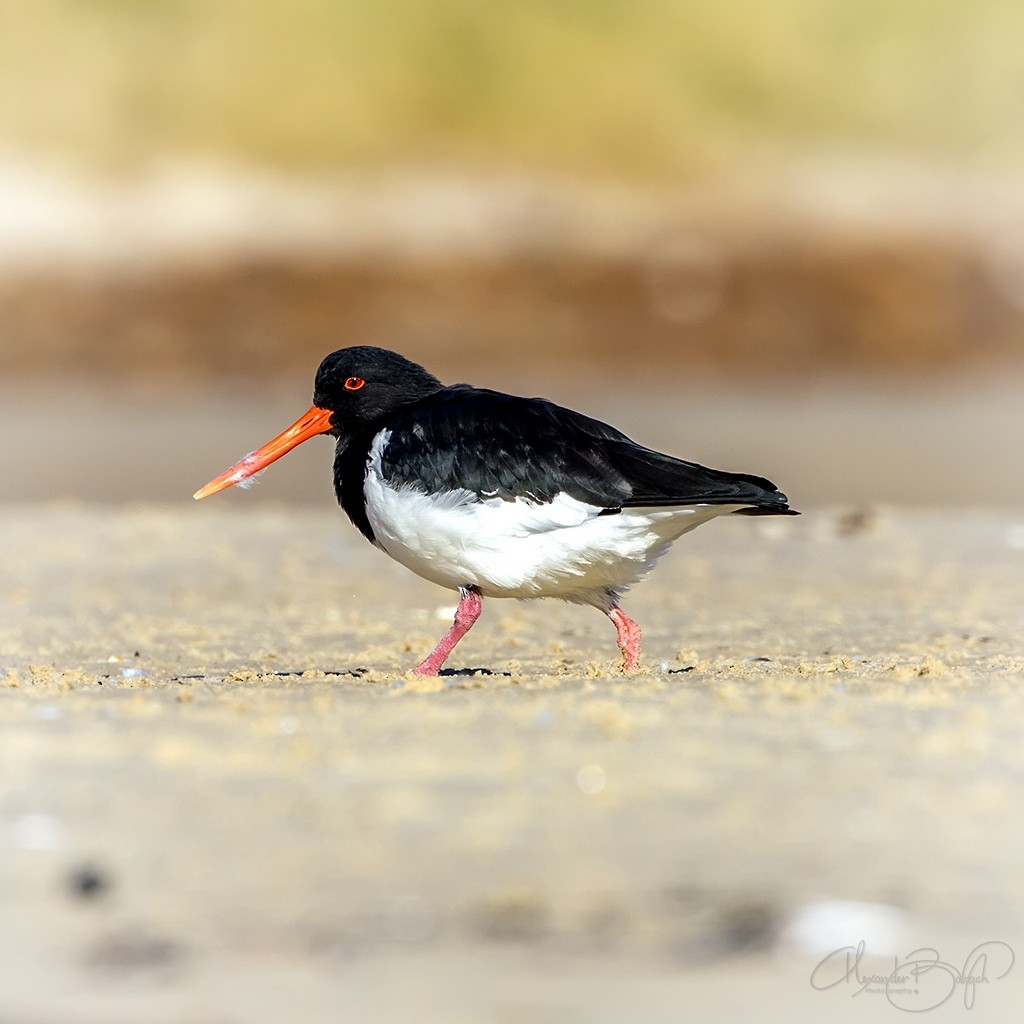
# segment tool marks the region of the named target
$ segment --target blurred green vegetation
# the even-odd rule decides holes
[[[991,161],[1019,158],[1024,131],[1024,4],[1019,0],[516,0],[511,4],[488,0],[0,0],[0,148],[62,155],[98,167],[133,168],[169,157],[236,159],[292,170],[326,170],[400,163],[525,168],[646,178],[707,173],[751,158],[817,150],[870,150]]]

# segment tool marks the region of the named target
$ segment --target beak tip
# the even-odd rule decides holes
[[[201,500],[222,489],[225,485],[220,482],[220,477],[197,490],[192,496],[195,501]],[[221,486],[216,486],[219,482]]]

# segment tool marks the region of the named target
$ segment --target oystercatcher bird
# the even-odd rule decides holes
[[[362,345],[337,351],[325,357],[316,374],[312,408],[274,439],[248,455],[195,493],[198,500],[245,480],[315,434],[335,436],[334,485],[338,501],[355,526],[372,543],[418,575],[461,594],[452,626],[436,647],[413,671],[434,676],[480,614],[484,597],[555,597],[600,608],[614,623],[625,670],[639,666],[641,630],[619,607],[620,594],[644,576],[679,536],[722,514],[795,515],[785,496],[763,477],[714,470],[643,447],[610,425],[539,398],[525,398],[460,384],[445,386],[427,370],[395,352]]]

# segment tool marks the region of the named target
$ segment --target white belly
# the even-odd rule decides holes
[[[675,539],[710,519],[741,507],[704,505],[670,508],[626,509],[615,515],[599,515],[601,509],[562,494],[545,505],[524,500],[480,499],[466,490],[431,497],[412,487],[391,487],[381,476],[372,458],[364,487],[367,514],[378,545],[392,557],[422,577],[447,588],[476,585],[484,596],[526,598],[550,596],[606,606],[608,592],[621,592],[644,576]]]

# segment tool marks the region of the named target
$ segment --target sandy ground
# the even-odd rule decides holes
[[[556,1022],[905,1019],[877,986],[857,996],[853,979],[815,989],[811,972],[832,950],[867,942],[864,973],[886,973],[922,945],[959,969],[977,943],[998,939],[1024,954],[1024,757],[1019,738],[1024,716],[1024,520],[1004,511],[813,511],[797,520],[717,521],[682,541],[626,605],[645,628],[646,668],[631,679],[617,673],[612,627],[590,608],[491,601],[444,678],[424,681],[402,675],[444,630],[454,599],[373,551],[335,511],[225,501],[207,506],[8,505],[1,511],[0,642],[0,1022],[294,1022],[299,1021]],[[961,983],[928,1019],[1018,1020],[1024,964],[1007,973],[995,947],[969,1011]],[[937,1002],[946,973],[933,969],[906,1007]]]

